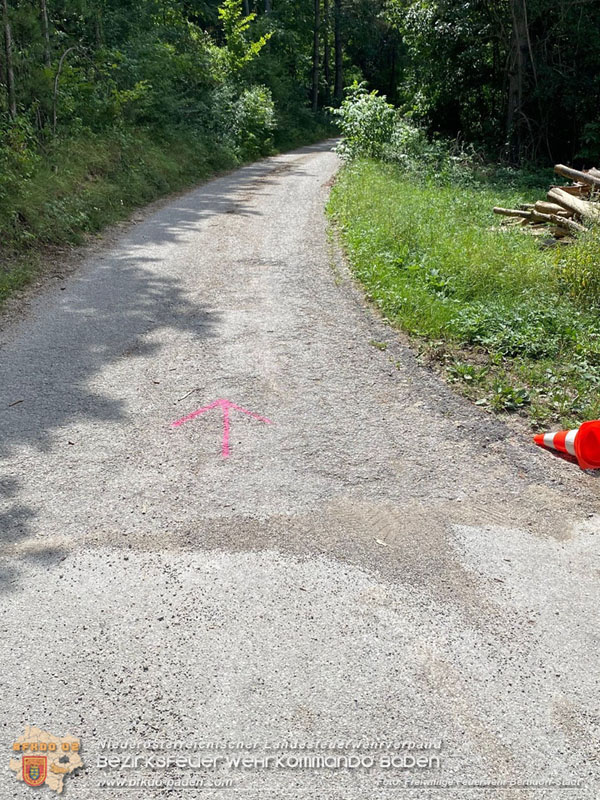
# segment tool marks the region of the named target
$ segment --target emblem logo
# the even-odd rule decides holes
[[[23,735],[12,742],[13,756],[10,760],[9,767],[14,773],[17,780],[30,787],[47,786],[58,794],[62,794],[65,779],[77,772],[84,765],[80,754],[81,746],[80,739],[70,735],[60,737],[40,728],[27,725]]]
[[[47,756],[23,756],[22,761],[23,779],[26,784],[32,787],[36,787],[42,785],[46,779],[47,771]]]

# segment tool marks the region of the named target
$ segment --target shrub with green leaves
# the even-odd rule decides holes
[[[375,91],[368,93],[363,83],[356,83],[347,91],[347,95],[339,109],[333,109],[333,113],[339,118],[344,139],[336,150],[347,162],[364,157],[372,157],[396,164],[404,170],[419,175],[426,174],[440,182],[447,183],[459,177],[467,183],[471,178],[473,165],[476,159],[474,150],[448,140],[428,136],[424,128],[400,116],[397,110]]]
[[[27,119],[20,117],[13,121],[3,120],[0,125],[0,233],[4,234],[3,239],[5,246],[19,233],[20,221],[16,199],[22,196],[23,189],[41,163],[42,158],[38,150],[33,129]]]
[[[233,108],[233,130],[237,147],[244,158],[251,158],[267,154],[271,151],[273,143],[273,133],[276,126],[276,119],[274,103],[269,89],[263,86],[253,86],[243,91],[235,102]]]
[[[472,151],[467,152],[457,142],[429,136],[424,128],[404,118],[398,116],[395,121],[389,143],[383,148],[383,156],[385,160],[393,162],[409,170],[434,174],[448,170],[452,171],[457,165],[464,164],[470,166],[473,155]]]
[[[389,143],[394,127],[397,110],[386,101],[385,96],[379,95],[377,91],[367,92],[364,83],[355,82],[347,91],[347,95],[338,109],[331,109],[338,118],[343,135],[343,140],[336,150],[343,158],[349,161],[362,156],[371,157],[378,157],[382,155],[385,145]]]
[[[563,348],[571,346],[576,337],[572,309],[555,306],[555,298],[548,298],[545,303],[535,303],[531,299],[516,303],[511,299],[494,303],[487,302],[470,304],[460,310],[449,323],[448,328],[464,344],[480,346],[490,352],[498,353],[505,357],[524,356],[534,359],[556,356]]]

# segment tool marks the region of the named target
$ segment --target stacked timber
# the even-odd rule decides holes
[[[493,212],[508,218],[506,224],[521,226],[534,235],[551,236],[565,244],[573,241],[573,236],[588,229],[592,224],[600,224],[600,170],[579,171],[559,164],[553,168],[558,175],[570,179],[571,183],[563,186],[551,186],[546,199],[533,203],[522,204],[518,209],[495,207]]]

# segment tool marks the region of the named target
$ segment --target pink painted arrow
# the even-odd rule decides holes
[[[230,453],[229,441],[230,433],[230,409],[238,411],[267,424],[272,424],[270,420],[246,409],[226,399],[219,399],[208,405],[199,409],[188,415],[172,423],[172,427],[178,427],[187,422],[192,420],[210,410],[219,407],[223,409],[223,427],[222,450],[222,457],[227,458]]]

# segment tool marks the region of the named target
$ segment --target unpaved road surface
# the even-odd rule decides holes
[[[597,798],[599,757],[599,550],[598,483],[588,474],[533,447],[527,438],[458,397],[427,369],[363,301],[328,239],[323,207],[338,164],[329,142],[253,164],[179,197],[123,232],[118,241],[89,257],[76,275],[37,296],[24,318],[4,328],[0,350],[1,570],[0,591],[1,799],[34,796],[8,769],[12,742],[31,724],[54,734],[80,736],[85,769],[64,779],[67,800],[180,797],[307,798]],[[176,779],[192,774],[187,768],[102,768],[103,741],[246,743],[259,762],[243,768],[225,762],[193,771],[196,777],[233,780],[230,788],[104,788],[102,779]],[[288,761],[259,763],[285,741],[313,747],[286,755],[371,755],[375,765],[347,770]],[[431,745],[431,749],[394,752],[422,758],[411,772],[380,764],[381,749],[328,750],[329,744],[363,740]],[[222,458],[223,413],[218,407],[177,428],[170,423],[222,397],[270,420],[270,424],[231,410],[230,456]],[[384,781],[522,784],[508,790],[460,785],[405,788]],[[525,787],[531,781],[547,781],[554,787]]]

